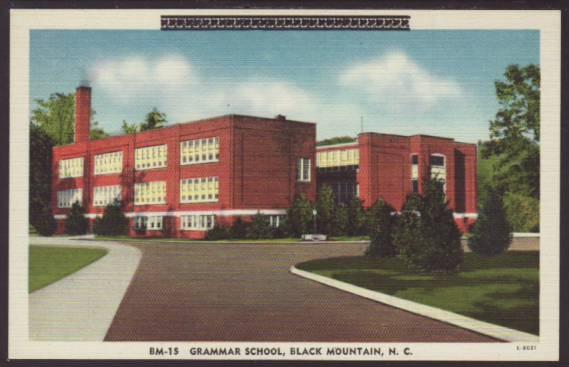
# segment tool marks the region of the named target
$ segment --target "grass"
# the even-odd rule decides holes
[[[105,255],[108,250],[100,249],[77,248],[52,246],[30,246],[29,269],[29,293],[33,292],[57,281],[71,274],[92,263]]]
[[[136,243],[150,243],[154,242],[167,243],[201,244],[295,244],[303,241],[300,239],[291,237],[271,239],[239,239],[217,240],[214,241],[202,240],[178,239],[174,238],[136,238],[125,236],[118,236],[114,237],[108,236],[96,236],[95,240],[110,241],[118,241]],[[366,236],[354,237],[342,236],[344,237],[333,237],[328,240],[332,241],[341,242],[368,240]],[[310,241],[305,242],[310,244]]]
[[[493,258],[487,258],[471,253],[465,253],[465,260],[459,273],[434,275],[409,272],[401,261],[395,258],[374,260],[364,257],[343,257],[315,260],[299,264],[297,268],[309,271],[358,286],[453,312],[491,323],[539,335],[539,252],[518,252],[512,251]]]

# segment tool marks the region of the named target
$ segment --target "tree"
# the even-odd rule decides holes
[[[67,94],[61,93],[52,93],[47,101],[42,99],[36,99],[35,101],[38,107],[32,111],[32,124],[41,128],[50,136],[55,145],[63,145],[73,143],[74,139],[75,119],[75,95],[72,93]],[[90,138],[94,140],[100,139],[110,136],[102,128],[98,126],[98,122],[94,120],[95,112],[93,109],[91,112],[91,125]]]
[[[54,143],[52,138],[42,129],[35,125],[31,124],[30,129],[30,173],[29,202],[29,222],[38,232],[42,232],[39,227],[45,228],[44,233],[49,233],[50,226],[48,217],[50,212],[51,200],[52,162],[52,150]]]
[[[75,103],[74,94],[54,93],[49,96],[48,100],[36,99],[35,101],[38,107],[32,111],[32,123],[41,128],[51,137],[55,145],[62,145],[72,143],[74,138],[74,105]]]
[[[484,143],[483,154],[485,158],[494,155],[499,157],[499,162],[495,166],[499,168],[496,173],[497,183],[496,187],[503,194],[507,191],[515,191],[519,194],[524,194],[539,199],[539,176],[540,172],[539,161],[540,119],[540,70],[539,66],[531,64],[525,67],[514,65],[508,66],[504,75],[506,80],[495,82],[496,94],[500,107],[494,120],[490,121],[490,141]]]
[[[332,189],[329,185],[325,185],[319,190],[318,197],[316,202],[317,220],[317,228],[319,233],[327,234],[331,233],[334,226],[334,222],[335,204],[334,194]]]
[[[348,227],[347,229],[348,235],[353,236],[364,235],[366,228],[366,216],[365,212],[363,208],[363,202],[358,198],[354,198],[349,204],[347,208],[348,216]]]
[[[512,230],[516,232],[539,232],[539,226],[540,204],[539,200],[528,196],[518,194],[511,192],[507,192],[504,197],[504,205],[506,212],[506,216],[512,227]]]
[[[133,134],[138,132],[138,125],[135,123],[130,124],[126,122],[128,121],[123,120],[121,127],[122,132],[125,134]]]
[[[116,200],[115,202],[106,206],[102,217],[95,220],[93,231],[96,235],[109,236],[118,236],[127,234],[128,230],[129,221],[122,211],[120,201]]]
[[[406,201],[394,233],[394,242],[398,249],[402,260],[411,270],[426,272],[451,272],[457,270],[463,259],[463,251],[461,241],[461,234],[454,220],[452,211],[448,208],[441,182],[437,180],[427,180],[424,185],[425,189],[424,197],[418,194],[409,195]]]
[[[68,234],[75,235],[86,234],[88,226],[88,222],[84,215],[86,210],[76,201],[72,206],[70,211],[65,221],[65,232]]]
[[[206,235],[206,239],[211,241],[228,239],[230,236],[230,231],[225,227],[218,224],[214,224],[216,225],[211,229],[207,231]]]
[[[268,218],[266,215],[263,215],[258,212],[253,218],[252,222],[247,229],[247,238],[252,239],[261,239],[272,238],[273,231]]]
[[[288,210],[287,214],[288,224],[289,233],[294,236],[298,237],[303,234],[309,233],[312,231],[313,221],[313,216],[312,212],[313,208],[312,203],[306,198],[304,194],[301,194],[295,201],[292,207]]]
[[[477,221],[469,238],[468,243],[469,248],[475,253],[485,256],[494,256],[505,252],[509,247],[512,239],[511,226],[507,219],[506,213],[501,196],[493,189],[486,198],[481,207]]]
[[[154,129],[161,128],[167,123],[166,114],[158,111],[155,106],[146,116],[144,122],[141,123],[139,128],[140,132]]]
[[[39,209],[39,211],[34,214],[36,220],[33,226],[40,235],[45,236],[50,236],[54,234],[57,228],[57,224],[53,216],[52,209],[48,206],[47,207],[43,207]]]
[[[344,203],[337,206],[335,211],[334,226],[332,230],[332,234],[336,236],[343,236],[348,234],[349,221],[348,210]]]
[[[396,247],[393,242],[393,233],[396,222],[395,209],[381,198],[370,208],[367,214],[368,220],[368,231],[370,238],[370,245],[366,251],[366,255],[372,257],[391,257],[396,256],[398,252]]]
[[[334,137],[318,141],[316,145],[319,146],[329,145],[345,143],[351,143],[356,141],[356,139],[352,137],[348,136],[340,136],[338,137]]]

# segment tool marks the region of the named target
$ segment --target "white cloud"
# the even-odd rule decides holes
[[[363,62],[357,63],[346,70],[340,75],[339,81],[344,86],[364,91],[370,99],[376,103],[384,105],[393,109],[407,109],[415,107],[424,110],[431,108],[442,100],[454,98],[463,94],[460,85],[454,80],[433,74],[422,67],[402,52],[392,52],[382,57]]]
[[[145,98],[151,93],[155,98],[160,94],[170,96],[195,84],[195,77],[190,62],[182,57],[175,55],[167,55],[156,59],[150,59],[139,56],[132,56],[114,60],[108,60],[97,63],[89,69],[89,77],[93,86],[107,93],[118,102],[126,104],[136,99]]]

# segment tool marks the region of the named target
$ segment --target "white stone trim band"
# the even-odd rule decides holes
[[[231,210],[205,210],[183,211],[170,211],[154,212],[150,211],[146,212],[131,212],[125,213],[125,217],[131,218],[137,216],[168,216],[179,217],[185,215],[207,215],[228,216],[251,215],[255,215],[258,213],[266,215],[286,215],[286,209],[233,209]],[[87,218],[92,219],[99,217],[102,217],[102,213],[88,213],[83,215]],[[63,214],[54,215],[54,219],[63,219],[67,218],[67,215]]]

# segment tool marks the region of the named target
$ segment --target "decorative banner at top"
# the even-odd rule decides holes
[[[171,31],[184,30],[370,30],[393,31],[410,31],[410,16],[291,16],[192,16],[162,15],[161,20],[161,30]]]

